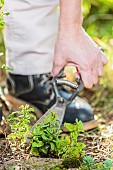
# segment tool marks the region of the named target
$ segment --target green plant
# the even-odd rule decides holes
[[[97,163],[95,162],[93,157],[91,156],[85,156],[83,159],[83,161],[82,166],[80,170],[111,170],[112,166],[112,161],[111,160],[107,160],[102,163],[100,162],[101,163]]]
[[[27,137],[30,131],[31,127],[30,124],[29,126],[30,120],[31,118],[36,119],[36,117],[32,114],[30,113],[34,111],[34,109],[33,108],[29,108],[29,105],[25,105],[24,107],[23,105],[19,108],[22,110],[14,112],[9,115],[8,118],[8,122],[10,122],[10,126],[12,131],[12,133],[8,135],[8,138],[11,142],[12,146],[13,146],[17,149],[21,149],[21,147],[23,147],[25,143]]]
[[[44,120],[35,127],[32,134],[32,138],[31,143],[32,143],[30,152],[32,152],[30,153],[36,156],[49,154],[53,154],[53,153],[55,150],[56,146],[56,142],[57,142],[61,139],[59,139],[61,135],[62,130],[57,130],[57,128],[59,125],[59,123],[56,118],[56,113],[52,112],[51,111],[51,115],[46,116]]]
[[[3,69],[9,71],[13,71],[13,69],[8,66],[7,67],[4,63],[1,67],[0,65],[0,69]]]
[[[78,142],[78,137],[80,133],[80,132],[84,132],[83,127],[83,125],[81,121],[78,121],[77,118],[75,124],[73,124],[65,123],[64,126],[70,131],[70,135],[69,139],[70,141],[67,148],[66,152],[64,153],[62,157],[63,157],[63,161],[62,164],[63,164],[65,168],[73,168],[77,167],[76,168],[80,166],[82,162],[84,156],[84,152],[83,150],[85,146],[82,142]]]
[[[110,160],[106,160],[103,165],[104,169],[102,170],[106,169],[104,170],[110,170],[112,166],[112,161]]]
[[[10,15],[9,14],[9,12],[1,12],[0,17],[0,28],[4,28],[4,23],[5,25],[3,17],[6,16]]]
[[[4,19],[3,18],[5,14],[6,16],[9,15],[9,12],[3,12],[3,10],[4,0],[0,0],[0,28],[4,28]]]
[[[34,110],[27,105],[26,106],[22,106],[20,107],[21,111],[14,112],[8,117],[8,121],[11,123],[11,127],[12,133],[8,135],[8,139],[11,141],[11,145],[17,149],[15,150],[20,150],[25,147],[26,140],[30,133],[31,136],[29,144],[27,144],[27,148],[29,148],[30,154],[36,156],[47,156],[58,157],[63,158],[63,162],[62,164],[64,168],[66,168],[68,163],[70,167],[79,167],[83,158],[84,154],[83,148],[86,146],[82,143],[78,141],[78,137],[80,132],[83,132],[83,125],[81,121],[76,120],[74,124],[65,123],[64,126],[70,131],[70,135],[64,134],[62,134],[62,130],[58,129],[59,125],[59,121],[57,119],[57,114],[51,110],[51,114],[47,116],[39,123],[37,125],[31,133],[30,119],[32,118],[36,118],[30,113]]]
[[[57,120],[57,117],[56,113],[52,112],[51,111],[51,115],[45,117],[45,119],[40,123],[37,126],[34,130],[32,134],[32,140],[31,142],[32,144],[30,153],[36,156],[44,156],[48,155],[56,157],[56,156],[59,157],[63,158],[62,164],[65,168],[74,167],[78,167],[80,166],[84,155],[84,151],[83,150],[85,146],[83,143],[79,142],[78,141],[78,137],[80,133],[84,131],[83,129],[83,125],[81,121],[76,120],[74,124],[66,123],[63,125],[70,131],[70,135],[62,134],[62,132],[61,130],[57,130],[59,123]]]
[[[62,167],[61,167],[57,165],[54,166],[49,169],[52,170],[63,170]]]
[[[83,166],[82,164],[83,168],[82,166],[81,170],[93,170],[95,167],[95,162],[92,156],[85,156],[83,159]]]
[[[79,159],[83,156],[83,152],[84,144],[80,142],[77,142],[77,140],[79,133],[83,131],[82,122],[78,122],[78,120],[76,120],[76,123],[72,125],[67,123],[65,126],[70,132],[70,136],[66,135],[62,135],[62,131],[57,129],[59,123],[57,120],[57,115],[55,112],[51,112],[51,114],[45,117],[45,118],[42,122],[38,124],[34,130],[33,129],[31,144],[32,142],[31,149],[30,153],[36,156],[42,155],[40,156],[49,155],[60,157],[67,158],[66,154],[74,155],[71,157],[77,157],[75,158]]]

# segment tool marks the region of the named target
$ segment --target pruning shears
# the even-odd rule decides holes
[[[56,94],[56,103],[41,117],[34,125],[31,130],[31,132],[32,132],[34,128],[35,128],[37,124],[41,122],[46,117],[44,116],[50,115],[52,111],[56,113],[57,115],[57,119],[59,122],[58,130],[61,127],[65,113],[66,107],[70,104],[71,104],[74,99],[75,99],[78,94],[83,88],[83,83],[81,79],[76,79],[76,84],[70,81],[62,79],[67,76],[65,75],[64,70],[65,69],[62,69],[59,74],[52,79],[52,82],[55,94]],[[75,90],[69,98],[70,99],[66,100],[60,95],[58,90],[58,86],[60,86],[61,85],[65,85],[70,87],[74,89]]]
[[[26,140],[26,143],[29,143],[31,137],[30,136],[32,133],[37,124],[38,124],[43,121],[43,120],[46,116],[51,114],[51,112],[55,112],[57,115],[56,119],[57,119],[58,122],[59,120],[59,124],[57,125],[57,129],[60,129],[62,124],[66,109],[67,106],[72,103],[72,102],[76,97],[81,90],[83,90],[83,83],[81,79],[80,77],[80,79],[76,79],[76,84],[70,81],[64,79],[62,78],[66,77],[65,72],[64,74],[64,69],[62,69],[59,74],[52,79],[52,82],[54,90],[56,97],[56,102],[42,117],[35,123],[31,129],[30,133]],[[71,87],[71,88],[75,90],[74,91],[70,97],[69,96],[68,100],[64,99],[59,93],[58,88],[58,86],[63,85]]]

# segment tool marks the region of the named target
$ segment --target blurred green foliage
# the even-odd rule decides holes
[[[4,13],[3,12],[3,8],[4,0],[0,0],[0,67],[5,61],[5,59],[4,54],[5,50],[3,38],[3,30],[4,24],[3,17]],[[2,53],[3,53],[3,54],[2,55]]]
[[[83,2],[84,6],[83,4],[84,20],[84,27],[90,35],[94,37],[95,36],[99,38],[105,42],[108,42],[108,39],[112,39],[110,38],[113,37],[113,1],[111,0],[101,1],[103,0],[86,0],[84,1]]]
[[[113,47],[113,0],[105,0],[107,1],[99,0],[83,0],[83,8],[84,20],[83,25],[85,29],[88,33],[94,40],[98,45],[104,48],[106,56],[107,56],[108,60],[108,64],[105,68],[105,74],[104,79],[101,80],[101,82],[104,86],[108,86],[108,85],[112,87],[113,85]],[[109,81],[109,85],[108,83]]]

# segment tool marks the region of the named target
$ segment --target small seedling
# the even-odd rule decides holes
[[[64,126],[70,131],[70,135],[69,139],[70,141],[67,148],[66,152],[64,153],[62,157],[63,157],[63,162],[62,162],[65,168],[77,168],[81,165],[84,155],[84,150],[83,150],[85,146],[82,142],[78,142],[78,137],[80,133],[80,132],[84,132],[83,127],[83,125],[81,121],[76,120],[75,124],[64,123],[66,124]]]
[[[83,162],[80,170],[111,170],[112,166],[112,161],[111,160],[107,160],[102,163],[97,163],[95,162],[93,157],[91,156],[85,156],[83,160]]]
[[[36,119],[36,117],[32,114],[31,113],[35,110],[31,108],[30,109],[28,105],[23,106],[23,105],[19,108],[22,110],[14,112],[10,114],[8,118],[8,122],[10,122],[10,126],[12,131],[12,133],[8,135],[8,138],[11,142],[12,146],[16,147],[16,149],[19,149],[24,146],[25,141],[27,136],[28,136],[29,133],[31,128],[30,123],[30,119],[32,118]]]

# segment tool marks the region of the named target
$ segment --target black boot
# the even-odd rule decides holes
[[[7,77],[7,82],[9,94],[7,98],[11,102],[15,101],[14,102],[16,105],[16,101],[23,101],[27,102],[32,105],[35,106],[36,110],[38,107],[38,111],[39,113],[37,117],[39,118],[41,114],[43,114],[54,104],[56,100],[51,81],[49,74],[34,75],[28,76],[16,75],[9,73]],[[91,107],[87,102],[82,99],[78,97],[76,97],[76,99],[67,107],[63,122],[74,123],[76,118],[79,120],[80,120],[86,124],[86,128],[84,129],[89,129],[93,128],[98,125],[94,123],[94,115],[93,111]],[[67,99],[72,94],[68,92],[63,88],[58,90],[60,91],[59,92],[63,98]],[[88,128],[87,124],[89,123],[90,121],[90,128]]]

